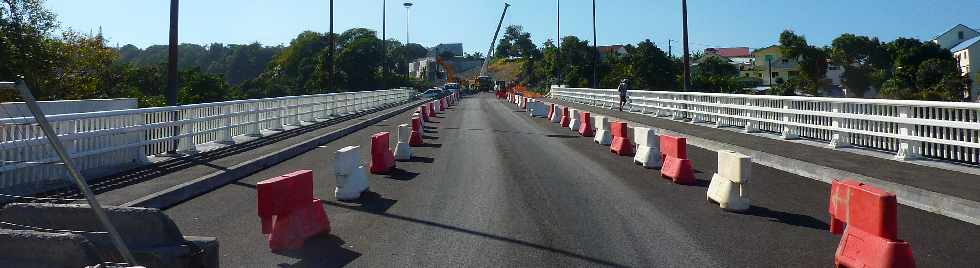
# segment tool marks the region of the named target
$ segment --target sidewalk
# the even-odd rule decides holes
[[[337,116],[328,120],[314,123],[306,122],[301,126],[287,126],[284,131],[270,132],[263,132],[264,136],[259,139],[254,139],[229,146],[213,149],[187,156],[160,161],[140,168],[93,180],[91,187],[97,194],[98,200],[104,205],[120,205],[212,174],[229,171],[234,166],[260,158],[267,155],[333,132],[351,127],[369,119],[376,115],[395,111],[419,105],[417,101],[363,111],[358,113]],[[58,193],[52,196],[78,198],[77,190],[67,193]],[[198,146],[203,148],[210,145]]]
[[[945,195],[946,197],[932,197],[920,200],[929,204],[915,207],[928,210],[930,206],[940,209],[932,211],[942,214],[944,209],[957,210],[964,207],[973,211],[980,210],[977,205],[980,200],[980,176],[961,172],[891,160],[822,147],[770,138],[756,134],[747,134],[731,128],[717,128],[666,119],[635,113],[624,112],[547,98],[548,102],[598,114],[606,115],[679,133],[685,135],[769,154],[784,158],[806,162],[814,165],[861,175],[889,183],[908,186],[909,193],[904,196],[899,192],[899,198],[919,198],[930,193],[912,188],[912,187]],[[781,168],[791,172],[806,168],[785,166]],[[823,181],[836,178],[814,178]],[[980,215],[972,214],[973,219]]]

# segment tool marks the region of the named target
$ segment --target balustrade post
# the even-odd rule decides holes
[[[251,108],[246,116],[251,119],[248,125],[248,130],[246,135],[254,137],[260,137],[261,133],[259,125],[260,125],[260,114],[259,110],[261,105],[259,100],[254,102],[248,104]]]
[[[842,148],[850,146],[849,140],[850,136],[850,132],[835,130],[827,147],[834,148]],[[845,104],[839,103],[832,103],[832,112],[836,115],[832,119],[832,127],[837,128],[844,128],[843,123],[844,119],[843,106]]]
[[[898,160],[911,160],[919,158],[921,156],[922,146],[922,142],[908,139],[899,139],[899,148],[894,158]],[[912,137],[914,134],[914,126],[910,124],[900,123],[898,126],[898,135],[905,137]],[[898,114],[900,118],[912,118],[912,108],[908,106],[898,106]]]
[[[759,125],[758,127],[759,122],[752,120],[746,120],[745,127],[744,129],[745,133],[754,133],[759,132]],[[748,116],[753,119],[759,118],[760,112],[756,109],[752,109],[751,107],[747,107],[748,112]],[[753,106],[752,100],[746,100],[746,106]]]
[[[234,142],[231,132],[232,118],[229,114],[233,112],[232,111],[231,107],[235,104],[231,105],[224,105],[219,107],[219,113],[223,116],[222,121],[222,127],[218,134],[217,143],[225,143],[225,144]]]
[[[672,99],[671,105],[673,109],[671,115],[672,119],[675,120],[683,120],[685,117],[682,111],[681,112],[682,106],[683,105],[679,103],[679,96],[675,94],[671,94],[671,101]]]
[[[196,145],[193,140],[193,136],[196,131],[194,128],[196,123],[179,123],[190,118],[199,118],[198,113],[185,110],[180,113],[182,118],[177,121],[181,127],[181,133],[182,137],[178,141],[178,145],[177,152],[183,154],[191,154],[197,152]],[[191,109],[196,111],[197,109]],[[189,113],[192,116],[188,116]]]
[[[277,116],[272,121],[272,126],[269,128],[272,130],[284,130],[283,126],[284,122],[283,123],[285,112],[284,106],[283,104],[283,100],[279,99],[273,101],[276,105],[274,112]]]
[[[717,101],[715,103],[719,106],[717,107],[716,108],[716,114],[715,127],[717,128],[721,128],[729,125],[725,122],[728,118],[723,115],[727,114],[725,112],[725,108],[722,107],[724,104],[722,100],[724,98],[720,97],[716,97]]]
[[[799,138],[797,131],[797,127],[792,125],[787,124],[783,124],[782,128],[781,137],[788,140],[791,139],[795,139]],[[783,112],[782,121],[786,123],[792,123],[796,115],[787,112]],[[781,100],[784,110],[788,110],[792,109],[792,100]]]

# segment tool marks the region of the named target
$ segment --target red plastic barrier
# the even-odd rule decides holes
[[[422,130],[421,123],[421,118],[417,117],[413,117],[411,127],[412,127],[410,140],[409,141],[409,145],[415,147],[413,146],[418,146],[424,144],[421,136]]]
[[[439,100],[440,110],[445,110],[446,108],[446,99],[444,98],[440,98]]]
[[[561,118],[560,121],[560,126],[563,127],[568,127],[570,123],[569,110],[569,108],[567,107],[563,107],[561,112],[562,112]]]
[[[418,111],[423,121],[428,122],[430,121],[428,117],[427,106],[423,105],[418,108]]]
[[[840,267],[916,267],[909,243],[897,239],[897,200],[895,195],[865,184],[851,180],[840,181],[836,180],[832,182],[829,210],[831,216],[831,233],[840,233],[842,226],[847,224],[835,255],[835,264]]]
[[[309,200],[313,198],[312,182],[313,178],[312,171],[308,170],[301,170],[280,176],[261,181],[256,185],[257,193],[257,207],[258,215],[262,222],[262,234],[268,234],[272,229],[273,217],[277,215],[287,215],[290,211],[302,206]]]
[[[616,122],[610,123],[611,129],[611,134],[614,138],[610,147],[610,151],[618,155],[626,156],[633,154],[633,146],[628,136],[628,128],[626,122]]]
[[[580,112],[580,126],[578,131],[581,136],[586,137],[594,137],[594,130],[592,126],[591,117],[590,112]]]
[[[435,115],[435,108],[433,103],[431,102],[430,101],[427,105],[427,110],[429,118],[430,117],[434,117]]]
[[[695,183],[695,178],[692,165],[689,159],[683,159],[670,156],[667,156],[661,168],[661,176],[665,178],[671,179],[674,183],[687,185]]]
[[[660,135],[660,140],[661,160],[664,161],[668,155],[676,158],[687,159],[686,146],[686,138],[681,137],[677,137],[666,135]]]
[[[313,197],[313,175],[311,170],[302,170],[262,181],[257,184],[257,210],[262,223],[262,233],[267,235],[269,246],[273,251],[300,248],[306,239],[317,234],[330,231],[329,220],[319,200]]]
[[[549,109],[547,114],[547,118],[550,119],[555,111],[555,103],[554,105],[553,103],[549,105]]]
[[[271,232],[268,237],[269,248],[273,251],[279,251],[302,248],[307,238],[323,233],[330,233],[330,223],[322,204],[319,199],[312,199],[312,201],[308,201],[307,205],[298,208],[286,217],[276,217],[274,225]]]
[[[372,146],[371,151],[372,162],[370,164],[370,172],[376,174],[384,173],[395,167],[395,164],[393,152],[389,148],[389,142],[390,132],[380,132],[371,136],[371,142]]]

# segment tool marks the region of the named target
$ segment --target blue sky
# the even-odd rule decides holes
[[[811,43],[825,45],[844,32],[876,36],[886,41],[899,37],[914,37],[928,39],[959,23],[980,29],[980,0],[815,0],[799,1],[777,0],[688,0],[691,49],[734,46],[763,47],[776,43],[778,34],[786,28],[806,36]],[[328,0],[185,0],[180,2],[180,43],[249,43],[257,41],[267,45],[286,44],[302,30],[327,32],[329,21]],[[112,45],[134,44],[141,47],[167,42],[169,0],[48,0],[46,5],[57,13],[63,26],[83,32],[102,30]],[[486,52],[503,5],[502,1],[480,0],[412,0],[411,42],[431,46],[439,43],[462,42],[467,52]],[[650,39],[665,48],[668,39],[681,40],[680,0],[597,0],[598,44],[625,44]],[[503,25],[522,24],[537,44],[556,36],[556,0],[510,0],[511,6]],[[335,0],[335,31],[340,32],[355,26],[381,30],[381,0]],[[591,39],[591,0],[566,0],[561,2],[561,34]],[[387,1],[387,36],[404,42],[406,12],[401,1]],[[673,52],[678,55],[680,43],[675,41]]]

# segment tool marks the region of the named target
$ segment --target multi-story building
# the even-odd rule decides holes
[[[953,54],[962,74],[971,80],[969,85],[968,96],[963,96],[973,101],[980,101],[980,66],[973,65],[974,62],[980,64],[980,30],[970,28],[961,24],[959,24],[946,31],[930,40],[945,49],[949,49]]]
[[[799,75],[799,64],[797,59],[783,57],[778,45],[773,45],[768,47],[758,49],[752,52],[751,68],[740,74],[745,77],[753,77],[762,80],[763,85],[777,85]]]

